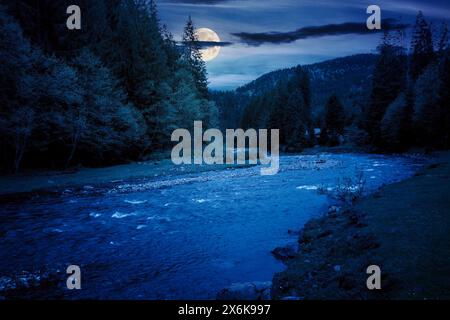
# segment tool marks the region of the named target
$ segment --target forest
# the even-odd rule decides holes
[[[192,20],[187,16],[182,45],[177,44],[167,29],[159,20],[155,2],[151,0],[101,0],[97,1],[81,0],[77,2],[83,11],[83,26],[81,30],[69,31],[66,27],[66,9],[71,3],[65,0],[21,0],[2,2],[0,9],[0,88],[0,131],[0,166],[4,172],[16,172],[23,168],[65,168],[76,165],[91,166],[100,166],[141,159],[159,150],[164,150],[170,143],[170,134],[175,128],[191,127],[194,120],[201,120],[206,126],[215,126],[217,119],[217,110],[214,103],[209,99],[205,66],[200,54]]]
[[[299,66],[293,69],[278,73],[278,79],[273,75],[265,81],[256,82],[253,86],[259,87],[259,93],[247,95],[249,102],[244,105],[240,125],[247,127],[280,128],[281,140],[286,152],[295,151],[318,144],[325,146],[336,146],[342,144],[347,144],[357,147],[363,146],[374,152],[403,152],[413,148],[421,148],[425,150],[448,149],[450,145],[449,135],[450,127],[450,57],[448,43],[448,27],[444,23],[433,33],[431,24],[427,22],[422,12],[418,12],[410,43],[408,48],[404,31],[398,30],[386,30],[378,47],[378,52],[371,76],[371,84],[361,96],[365,97],[365,101],[359,101],[358,105],[347,106],[339,99],[337,91],[326,97],[324,106],[312,105],[311,88],[308,83],[308,70],[304,67]],[[240,92],[246,88],[240,88],[229,99],[242,99]],[[349,90],[344,87],[337,85],[338,90]],[[363,57],[370,63],[370,57]],[[222,108],[221,99],[217,104]]]
[[[297,152],[314,145],[335,146],[343,144],[366,147],[375,152],[403,152],[415,146],[429,150],[450,148],[450,57],[448,43],[448,29],[446,25],[433,29],[420,11],[414,26],[411,43],[407,46],[404,31],[386,30],[376,55],[364,57],[375,64],[370,71],[370,84],[364,86],[363,93],[355,93],[360,99],[351,105],[339,97],[339,85],[349,87],[348,80],[336,84],[337,91],[319,99],[325,101],[323,106],[318,105],[311,79],[311,67],[299,66],[270,75],[273,79],[259,84],[261,90],[250,90],[252,84],[227,92],[209,91],[205,64],[202,60],[193,20],[187,16],[181,44],[176,42],[159,17],[154,0],[78,0],[83,10],[83,30],[70,31],[65,27],[67,15],[62,14],[71,3],[65,0],[19,0],[2,2],[0,9],[0,104],[0,172],[11,173],[26,168],[66,168],[78,166],[102,166],[145,159],[171,147],[170,135],[176,128],[191,128],[194,121],[202,121],[207,128],[255,128],[280,129],[280,143],[284,152]],[[275,74],[284,75],[276,80]]]

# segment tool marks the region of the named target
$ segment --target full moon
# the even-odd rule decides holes
[[[195,31],[198,39],[199,41],[214,42],[219,42],[221,41],[218,35],[212,30],[208,28],[200,28]],[[200,52],[202,56],[203,61],[207,62],[212,60],[215,59],[218,55],[220,51],[220,46],[211,46],[204,49],[201,49]]]

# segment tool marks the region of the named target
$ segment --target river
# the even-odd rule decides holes
[[[261,176],[257,167],[206,172],[157,178],[146,181],[116,183],[98,190],[88,185],[80,191],[68,189],[57,195],[41,195],[26,201],[4,203],[0,205],[0,276],[27,271],[63,269],[72,264],[80,265],[82,274],[82,290],[66,291],[63,298],[74,299],[214,299],[218,291],[232,283],[271,280],[274,273],[283,270],[283,265],[272,257],[270,251],[276,247],[296,242],[298,235],[287,230],[299,230],[308,219],[324,213],[334,200],[319,190],[332,189],[345,178],[353,179],[361,172],[366,182],[365,193],[370,192],[385,184],[408,178],[422,166],[423,160],[410,157],[355,154],[323,154],[313,155],[282,156],[280,163],[280,172],[274,176]],[[55,297],[53,292],[45,292],[43,297]]]

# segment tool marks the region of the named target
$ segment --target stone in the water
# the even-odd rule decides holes
[[[16,289],[16,287],[17,287],[15,282],[12,278],[4,276],[3,276],[1,277],[0,278],[0,292],[3,292],[9,290]]]
[[[350,290],[354,289],[357,285],[357,283],[355,279],[350,275],[348,274],[344,274],[338,278],[338,283],[339,287],[345,290]]]
[[[271,300],[271,292],[272,282],[268,281],[266,282],[258,282],[238,283],[234,283],[229,287],[222,290],[218,293],[217,298],[219,300]]]
[[[297,250],[296,246],[292,245],[289,245],[285,247],[278,247],[271,251],[272,255],[277,259],[281,261],[285,261],[293,258],[296,256]]]
[[[59,269],[52,272],[53,273],[38,271],[33,273],[24,271],[19,274],[11,276],[0,276],[0,298],[9,299],[15,299],[19,298],[34,299],[38,298],[42,292],[50,292],[60,295],[58,284],[60,282],[59,273]]]
[[[340,209],[338,206],[333,206],[335,205],[331,206],[330,206],[328,210],[328,214],[337,213],[341,210]]]
[[[326,230],[317,235],[317,237],[318,239],[326,237],[332,234],[333,232],[330,230]]]

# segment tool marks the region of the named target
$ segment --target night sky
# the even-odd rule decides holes
[[[442,21],[449,21],[450,13],[450,1],[446,0],[411,1],[399,0],[384,1],[358,0],[340,1],[332,0],[160,0],[158,4],[161,20],[174,35],[176,40],[180,40],[181,35],[187,16],[191,15],[197,28],[204,27],[212,29],[218,34],[222,41],[232,43],[222,47],[219,56],[214,60],[207,63],[210,86],[213,89],[233,89],[250,81],[265,73],[282,68],[323,61],[329,59],[353,54],[374,52],[380,40],[381,33],[371,32],[358,33],[355,29],[365,26],[367,17],[366,10],[369,5],[374,4],[381,6],[383,21],[407,26],[413,24],[418,11],[422,10],[426,18],[433,23],[433,27],[439,29]],[[407,27],[407,35],[411,28]],[[275,36],[270,32],[278,32]]]

